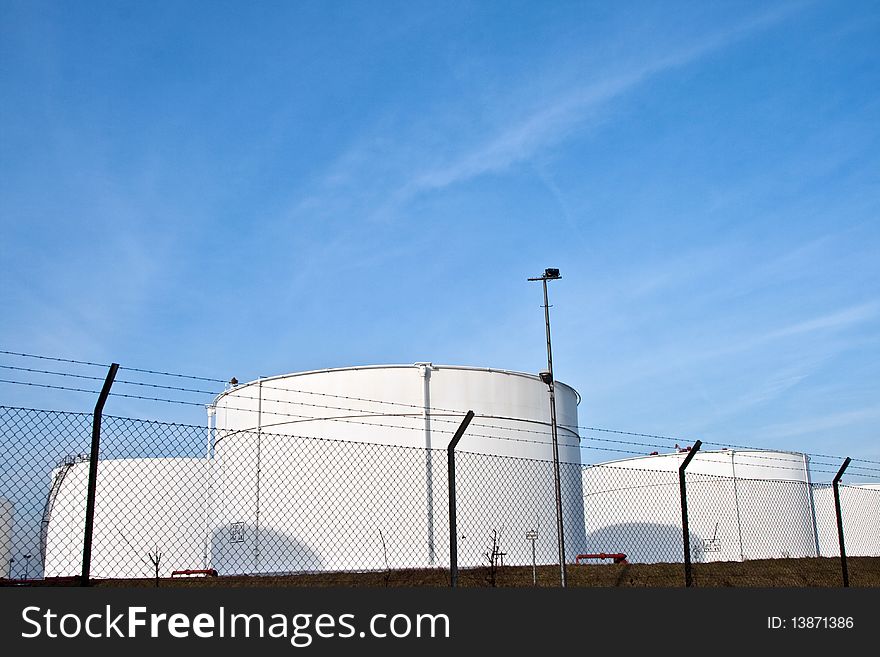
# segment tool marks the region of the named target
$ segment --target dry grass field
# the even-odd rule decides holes
[[[806,558],[693,564],[694,586],[703,587],[842,587],[840,560],[836,558]],[[157,584],[164,587],[449,587],[449,570],[423,569],[368,572],[304,573],[267,576],[238,576],[163,578]],[[679,564],[596,564],[568,566],[569,587],[684,587],[684,566]],[[494,576],[488,567],[459,571],[459,585],[465,587],[532,587],[532,567],[505,566],[497,568]],[[854,587],[880,587],[880,557],[849,557],[848,562],[850,585]],[[558,566],[537,567],[537,585],[547,587],[559,586]],[[128,587],[157,586],[154,579],[127,579],[123,580],[93,580],[93,586],[123,586]],[[78,582],[72,578],[33,582],[34,585],[74,585]]]

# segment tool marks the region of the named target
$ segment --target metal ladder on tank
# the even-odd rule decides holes
[[[41,523],[40,542],[40,548],[41,564],[45,567],[48,542],[48,530],[51,517],[55,502],[62,485],[67,474],[75,464],[89,461],[89,454],[78,454],[71,456],[67,456],[56,465],[59,469],[55,476],[44,506]]]

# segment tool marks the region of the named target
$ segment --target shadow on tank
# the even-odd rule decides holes
[[[295,538],[264,527],[258,529],[253,525],[242,523],[235,523],[217,527],[211,535],[210,565],[221,575],[252,574],[268,574],[319,571],[326,569],[321,556],[304,543]]]
[[[584,553],[624,553],[629,563],[680,563],[684,562],[683,551],[683,534],[680,526],[651,523],[623,523],[604,527],[587,534]],[[689,538],[693,554],[698,552],[693,548],[703,544],[699,536],[690,531]],[[702,561],[694,555],[693,561]]]

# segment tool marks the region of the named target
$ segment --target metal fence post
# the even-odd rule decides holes
[[[686,587],[692,587],[693,583],[691,559],[689,533],[689,528],[687,506],[687,500],[685,476],[685,470],[702,445],[701,441],[697,440],[684,460],[679,469],[679,476],[682,516],[685,574],[685,579]]]
[[[92,434],[85,522],[84,533],[81,586],[89,586],[94,517],[98,462],[100,450],[100,436],[102,411],[119,367],[118,363],[112,363],[106,377],[94,410],[92,428]]]
[[[849,587],[849,581],[845,545],[841,506],[838,485],[846,469],[851,461],[851,457],[847,457],[833,480],[833,491],[835,504],[839,543],[843,582],[843,587]]]
[[[450,575],[451,587],[457,587],[458,573],[457,544],[456,492],[455,485],[455,459],[454,450],[474,416],[474,412],[469,410],[451,440],[447,448],[448,466],[449,510],[450,558]]]

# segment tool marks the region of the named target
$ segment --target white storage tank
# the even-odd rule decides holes
[[[477,415],[457,448],[456,470],[460,567],[485,564],[493,530],[500,532],[504,564],[531,563],[531,546],[524,534],[538,528],[537,560],[545,564],[558,560],[548,387],[535,375],[491,369],[420,364],[341,368],[271,377],[237,386],[217,397],[212,410],[216,428],[211,467],[212,533],[210,564],[222,574],[449,566],[447,446],[468,409]],[[561,426],[577,427],[578,394],[566,384],[555,383],[568,560],[573,560],[583,542],[579,436]]]
[[[92,547],[91,576],[95,578],[138,578],[154,576],[155,572],[149,553],[161,553],[159,575],[166,578],[175,570],[203,568],[208,530],[206,512],[206,476],[208,463],[205,459],[170,458],[103,460],[99,461]],[[52,472],[51,486],[44,514],[43,559],[45,577],[77,576],[81,574],[89,462],[78,460],[62,464]]]
[[[880,484],[841,484],[839,490],[846,556],[864,556],[875,557],[880,556]],[[828,484],[814,487],[814,495],[818,533],[821,557],[840,557],[840,552],[836,513],[832,486]]]
[[[699,451],[688,466],[686,479],[690,543],[695,562],[817,556],[818,548],[810,495],[808,456],[798,453],[755,450]],[[630,562],[683,562],[683,544],[680,493],[678,471],[688,452],[682,451],[614,461],[585,467],[583,473],[584,512],[587,552],[625,553]]]

